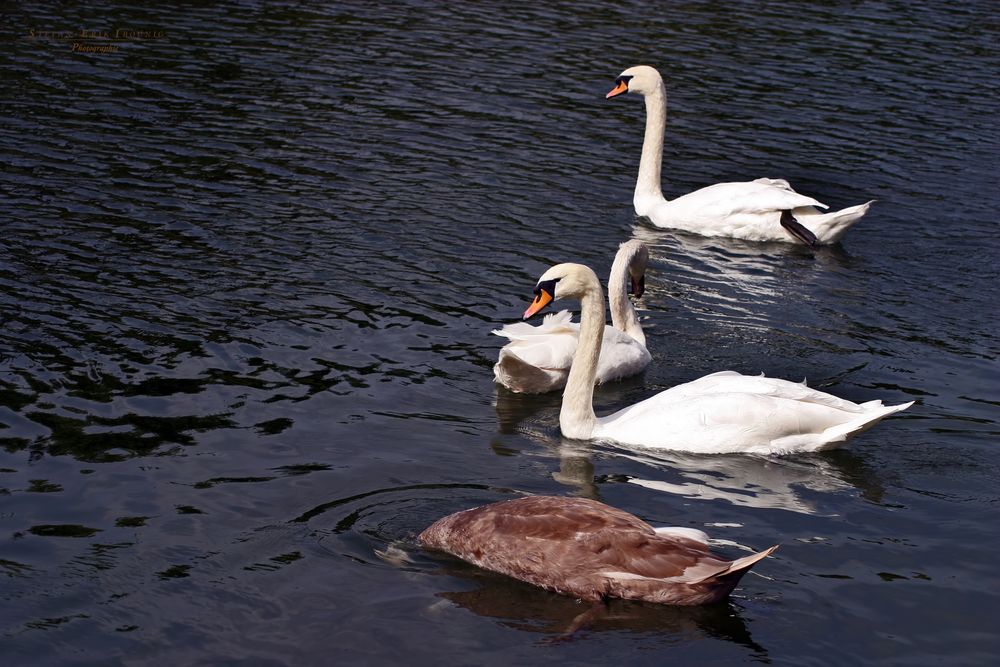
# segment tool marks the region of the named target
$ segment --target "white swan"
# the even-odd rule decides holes
[[[500,350],[498,361],[494,367],[495,380],[512,391],[520,393],[542,393],[562,388],[566,382],[579,334],[579,325],[571,322],[572,315],[569,310],[547,315],[538,327],[523,322],[510,324],[491,332],[511,340]],[[596,383],[601,384],[640,373],[652,359],[645,345],[645,336],[634,308],[628,296],[628,290],[641,297],[644,286],[644,275],[648,259],[648,250],[641,241],[633,240],[621,244],[613,262],[609,279],[609,296],[612,325],[605,328],[596,374]]]
[[[616,85],[605,97],[610,98],[633,92],[642,94],[645,98],[647,116],[644,139],[633,202],[636,214],[647,217],[658,227],[673,228],[708,236],[721,236],[756,241],[775,241],[792,242],[797,239],[809,245],[836,243],[866,213],[872,201],[831,213],[822,213],[814,207],[828,208],[814,199],[795,192],[786,180],[762,178],[753,181],[720,183],[703,188],[669,201],[664,198],[661,189],[661,168],[666,115],[666,94],[662,78],[656,69],[642,65],[624,70],[616,80]]]
[[[562,399],[559,423],[563,436],[578,439],[608,439],[625,445],[709,453],[735,452],[769,454],[816,451],[836,447],[855,434],[861,433],[889,414],[908,408],[912,403],[884,407],[879,400],[858,404],[788,381],[757,376],[746,376],[730,371],[718,372],[669,389],[605,417],[596,417],[593,407],[593,386],[604,327],[602,290],[595,274],[590,268],[577,264],[558,264],[544,273],[535,289],[536,298],[523,315],[527,319],[554,300],[567,297],[581,299],[581,316],[579,340]]]

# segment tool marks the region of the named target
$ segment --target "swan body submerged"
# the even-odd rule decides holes
[[[648,217],[655,226],[682,230],[707,236],[720,236],[755,241],[803,242],[809,245],[836,243],[867,211],[872,201],[826,214],[817,209],[828,207],[811,197],[795,192],[786,180],[765,178],[744,182],[730,182],[711,185],[671,200],[664,199],[661,188],[661,167],[666,118],[666,94],[662,78],[656,69],[643,65],[625,69],[616,80],[616,86],[606,96],[610,98],[630,92],[644,95],[646,107],[646,127],[633,203],[637,215]]]
[[[634,515],[590,499],[546,496],[533,496],[492,504],[452,514],[437,521],[421,533],[418,539],[426,546],[439,549],[479,566],[558,593],[592,601],[611,597],[679,605],[695,605],[718,601],[726,597],[750,568],[778,546],[730,562],[709,552],[707,536],[699,530],[687,528],[654,528]]]
[[[580,264],[559,264],[544,272],[535,289],[536,297],[525,313],[526,319],[559,298],[579,298],[581,302],[579,341],[564,391],[560,413],[560,426],[563,436],[578,439],[606,439],[625,445],[706,453],[733,453],[778,454],[816,451],[833,448],[874,425],[884,417],[909,407],[913,402],[885,407],[878,399],[859,404],[785,380],[722,371],[674,387],[604,417],[596,417],[593,407],[593,378],[603,330],[603,294],[594,271]]]
[[[562,388],[566,382],[579,335],[579,325],[571,321],[572,315],[568,310],[546,315],[541,325],[535,326],[522,322],[506,325],[493,333],[511,340],[500,350],[498,361],[494,367],[495,381],[512,391],[520,393],[542,393]],[[628,297],[629,288],[638,297],[642,295],[645,269],[648,262],[648,250],[641,241],[633,240],[621,244],[616,254],[609,278],[609,297],[612,325],[605,327],[595,380],[598,385],[634,375],[642,371],[652,360],[645,344],[645,336],[635,310]]]

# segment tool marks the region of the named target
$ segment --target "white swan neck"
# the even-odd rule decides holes
[[[608,287],[612,326],[617,329],[624,332],[640,343],[645,347],[645,337],[638,316],[632,303],[628,296],[628,288],[630,280],[630,274],[629,269],[635,257],[635,253],[619,252],[616,256],[610,272]]]
[[[587,291],[581,298],[581,311],[578,343],[564,390],[560,413],[560,426],[563,436],[576,439],[590,439],[596,422],[596,416],[593,409],[593,395],[599,357],[604,331],[604,317],[603,292],[595,277],[590,280]]]
[[[634,194],[634,205],[638,215],[645,215],[651,207],[664,201],[661,186],[661,168],[666,119],[666,92],[661,80],[653,91],[645,95],[646,121],[644,138],[636,186]]]

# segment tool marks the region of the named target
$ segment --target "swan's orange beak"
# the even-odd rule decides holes
[[[623,80],[618,80],[614,88],[606,94],[606,99],[612,98],[628,92],[628,87],[627,82]]]
[[[539,312],[553,300],[553,295],[544,289],[539,289],[535,298],[531,304],[524,313],[523,319],[527,319]]]

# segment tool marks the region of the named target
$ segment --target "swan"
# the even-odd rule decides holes
[[[762,178],[747,182],[731,182],[714,184],[668,201],[661,192],[661,168],[666,115],[666,93],[661,75],[653,67],[642,65],[626,69],[617,77],[615,86],[605,97],[609,99],[627,93],[639,93],[646,98],[646,127],[633,203],[637,215],[648,217],[656,227],[672,228],[708,236],[722,236],[754,241],[803,242],[810,246],[837,243],[851,226],[866,214],[872,201],[830,213],[821,213],[816,207],[827,209],[825,205],[810,197],[795,192],[785,179]]]
[[[440,518],[417,537],[425,546],[442,550],[473,564],[555,592],[594,602],[611,597],[678,605],[696,605],[714,602],[725,598],[749,569],[776,549],[778,545],[733,561],[723,560],[709,552],[707,535],[700,530],[680,527],[654,528],[634,515],[590,499],[549,496],[530,496],[477,507]]]
[[[511,340],[500,350],[498,361],[494,367],[495,381],[516,393],[543,393],[561,388],[565,385],[578,337],[579,325],[571,322],[572,315],[568,310],[546,315],[541,325],[533,326],[524,322],[510,324],[491,332]],[[612,325],[606,326],[597,368],[596,383],[602,384],[640,373],[652,359],[645,345],[645,336],[627,292],[631,292],[640,297],[644,288],[644,275],[648,260],[648,250],[641,241],[631,240],[621,244],[614,259],[609,279],[609,297]]]
[[[833,448],[891,414],[910,407],[912,403],[884,407],[879,399],[859,404],[785,380],[721,371],[671,388],[607,416],[596,417],[593,407],[594,379],[603,332],[603,294],[595,273],[584,265],[568,263],[550,267],[538,281],[533,302],[523,314],[526,320],[554,300],[570,297],[581,299],[579,340],[562,399],[559,422],[563,436],[575,439],[605,439],[632,446],[710,453],[733,453],[778,454],[816,451]]]

